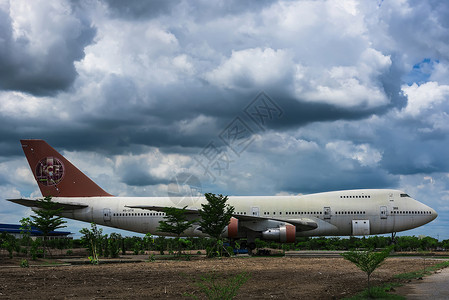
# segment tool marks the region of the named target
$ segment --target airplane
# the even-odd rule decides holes
[[[234,207],[235,211],[222,236],[232,240],[247,239],[247,247],[254,250],[256,238],[287,243],[293,243],[297,237],[326,236],[361,236],[392,233],[408,230],[427,224],[437,217],[437,212],[428,206],[412,198],[403,191],[388,189],[361,189],[359,190],[345,190],[297,196],[230,196],[227,203]],[[164,220],[164,209],[168,207],[181,207],[182,198],[166,197],[117,197],[106,192],[43,140],[31,140],[21,140],[23,150],[43,197],[49,196],[62,208],[61,217],[147,234],[170,235],[157,230],[160,221]],[[191,219],[198,219],[202,203],[206,203],[205,197],[200,197],[186,208],[186,214]],[[182,234],[186,237],[203,237],[208,235],[202,232],[199,224],[194,224]],[[37,209],[36,201],[40,198],[6,199],[18,204]]]

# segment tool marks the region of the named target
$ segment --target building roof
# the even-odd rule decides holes
[[[21,225],[11,224],[6,224],[0,223],[0,233],[4,232],[12,234],[21,234],[22,230],[20,229]],[[53,231],[49,233],[49,236],[66,236],[72,234],[71,232],[65,231]],[[31,225],[31,236],[42,236],[42,232],[35,227]]]

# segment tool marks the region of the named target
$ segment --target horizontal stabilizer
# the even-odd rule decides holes
[[[88,207],[88,205],[72,203],[61,203],[55,202],[55,209],[63,208],[63,210],[73,210],[80,209]],[[36,199],[26,199],[20,198],[22,199],[7,199],[8,201],[29,207],[39,207],[39,204],[38,204]]]

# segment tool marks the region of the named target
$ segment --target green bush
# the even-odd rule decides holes
[[[32,241],[30,251],[31,256],[32,260],[36,260],[38,258],[39,250],[40,250],[39,248],[41,245],[41,240],[39,239],[35,239],[37,240]]]
[[[29,268],[29,263],[27,259],[22,259],[21,262],[20,267],[25,268]]]
[[[396,300],[405,299],[401,296],[393,294],[389,294],[388,291],[390,291],[392,287],[387,286],[383,286],[381,287],[372,287],[365,290],[359,294],[353,297],[349,298],[346,299],[350,300],[354,300],[375,299],[391,299],[393,300],[398,299]]]
[[[196,282],[196,284],[199,288],[201,293],[205,295],[207,299],[214,300],[229,300],[234,298],[237,294],[241,286],[248,281],[251,276],[248,272],[243,272],[234,276],[220,281],[215,274],[202,276],[199,282]],[[191,297],[195,299],[200,299],[195,295],[187,293],[184,295]]]

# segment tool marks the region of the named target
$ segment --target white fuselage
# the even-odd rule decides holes
[[[271,220],[286,221],[300,219],[310,219],[317,223],[318,227],[314,229],[305,231],[297,231],[295,236],[342,236],[380,234],[396,232],[407,230],[426,224],[436,218],[437,214],[433,209],[411,198],[406,194],[397,190],[352,190],[329,192],[299,196],[230,196],[227,202],[235,208],[235,215],[257,216]],[[195,198],[151,197],[147,198],[139,197],[110,197],[58,198],[54,197],[55,202],[86,205],[89,207],[64,212],[62,216],[69,218],[137,232],[164,235],[156,230],[164,216],[163,212],[131,208],[126,206],[141,206],[148,205],[155,206],[201,208],[201,204],[207,201],[203,198]],[[242,219],[245,227],[252,229],[256,232],[263,230],[264,222],[254,222],[254,229],[250,221]],[[198,225],[193,225],[183,236],[204,236],[198,229]]]

